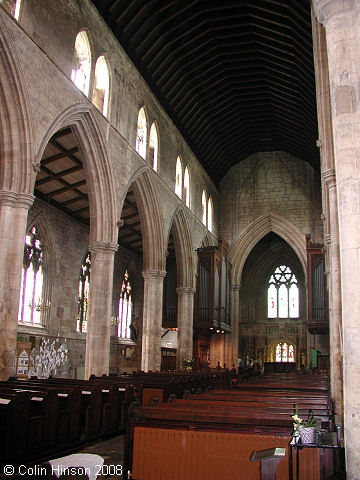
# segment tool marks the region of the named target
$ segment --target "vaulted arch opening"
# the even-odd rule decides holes
[[[281,368],[273,365],[281,362],[283,368],[294,368],[306,365],[307,338],[305,274],[301,263],[295,252],[285,240],[274,232],[270,232],[261,239],[253,248],[246,259],[242,272],[240,294],[239,354],[245,365],[256,362],[268,370]],[[278,353],[280,347],[280,358]]]

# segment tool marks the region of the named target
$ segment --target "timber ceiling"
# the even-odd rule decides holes
[[[283,150],[305,161],[319,171],[319,153],[316,145],[317,123],[310,6],[310,0],[91,0],[94,4],[167,112],[216,185],[231,167],[255,152]]]
[[[66,127],[55,133],[49,141],[44,152],[35,184],[35,195],[45,202],[57,208],[86,226],[90,227],[90,216],[87,185],[82,160],[82,153],[71,127]],[[142,232],[140,218],[133,189],[130,187],[125,198],[121,215],[121,224],[119,228],[118,241],[119,245],[141,256],[143,252]],[[174,236],[170,235],[168,246],[168,251],[174,255]]]

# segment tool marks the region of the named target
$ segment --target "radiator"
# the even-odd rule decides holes
[[[260,462],[250,462],[250,456],[254,450],[261,450],[276,447],[287,447],[286,457],[280,461],[277,472],[276,480],[289,480],[289,437],[270,435],[167,429],[135,426],[134,439],[132,474],[133,480],[260,480]],[[320,466],[319,449],[305,449],[300,452],[300,479],[305,480],[320,480]],[[296,465],[296,461],[294,467],[294,480]]]

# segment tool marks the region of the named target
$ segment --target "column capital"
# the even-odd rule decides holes
[[[315,14],[319,22],[323,24],[326,28],[327,23],[335,18],[342,16],[352,14],[354,6],[354,0],[314,0],[313,5]]]
[[[14,207],[24,207],[28,209],[32,206],[35,198],[34,195],[27,193],[18,193],[14,191],[4,190],[0,190],[0,205],[4,205]]]
[[[325,243],[327,246],[331,246],[331,234],[328,234],[324,236]]]
[[[96,242],[92,242],[89,246],[89,251],[92,253],[110,253],[114,254],[118,249],[118,244],[116,243],[107,242],[95,241]]]
[[[322,175],[324,183],[326,184],[328,188],[331,188],[336,187],[336,180],[335,169],[331,168],[322,172]]]
[[[242,284],[235,284],[237,285],[233,285],[231,288],[231,289],[233,292],[240,291],[241,285]]]
[[[167,272],[162,270],[147,270],[142,272],[142,275],[144,279],[150,279],[165,278]]]
[[[186,294],[191,295],[195,294],[196,290],[195,288],[191,287],[179,287],[175,289],[178,294]]]

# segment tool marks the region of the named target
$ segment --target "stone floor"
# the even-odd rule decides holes
[[[124,462],[124,435],[120,435],[94,444],[82,449],[81,448],[81,453],[87,453],[100,455],[104,460],[104,464],[102,472],[103,474],[102,479],[116,480],[127,479],[127,475],[123,475],[121,474]]]

